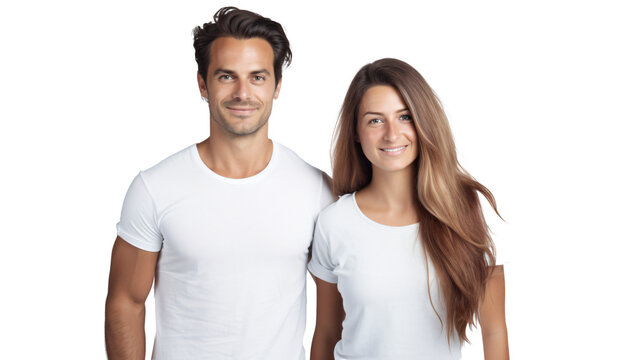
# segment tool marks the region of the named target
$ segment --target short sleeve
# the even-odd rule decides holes
[[[116,226],[118,236],[132,245],[146,251],[157,252],[161,249],[163,237],[158,227],[156,209],[153,199],[143,179],[142,173],[139,173],[132,182],[125,197],[121,213],[121,217],[119,222]]]
[[[329,243],[327,239],[323,234],[321,221],[318,219],[315,229],[312,246],[312,256],[310,261],[308,264],[308,270],[316,277],[330,283],[337,283],[337,277],[333,271],[335,267],[331,258],[331,253]]]
[[[331,183],[331,178],[324,172],[322,172],[321,181],[320,187],[321,185],[319,201],[318,213],[336,200],[332,194]]]

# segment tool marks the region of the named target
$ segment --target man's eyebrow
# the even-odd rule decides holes
[[[235,72],[231,70],[225,69],[217,69],[214,71],[214,75],[225,74],[229,75],[231,74],[235,74]],[[269,76],[273,75],[266,69],[259,69],[261,70],[256,70],[251,72],[250,75],[264,74]]]
[[[221,74],[219,73],[228,74],[233,74],[234,72],[235,71],[224,69],[216,69],[214,72],[214,74]]]
[[[262,70],[258,70],[251,72],[252,75],[263,74],[270,76],[273,75],[266,69],[260,69]]]
[[[385,114],[378,112],[373,112],[369,111],[369,112],[364,113],[362,117],[368,115],[376,115],[381,116]],[[408,111],[408,108],[402,108],[404,109],[397,110],[396,113],[398,113]]]

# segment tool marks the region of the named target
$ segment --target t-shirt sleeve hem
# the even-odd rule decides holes
[[[117,235],[130,244],[142,250],[150,252],[159,252],[161,249],[161,245],[157,246],[149,243],[134,236],[120,229],[117,231]]]
[[[315,263],[313,261],[309,262],[307,267],[311,274],[318,278],[330,283],[336,284],[338,281],[337,276],[330,271]]]

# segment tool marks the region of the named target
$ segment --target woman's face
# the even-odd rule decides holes
[[[386,85],[377,85],[368,89],[362,98],[358,112],[357,124],[356,124],[358,140],[367,159],[371,162],[373,166],[385,171],[399,171],[407,168],[416,160],[418,153],[415,126],[409,110],[396,89]]]

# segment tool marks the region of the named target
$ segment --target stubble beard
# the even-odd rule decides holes
[[[244,127],[246,126],[235,127],[228,119],[224,114],[217,111],[210,111],[212,119],[216,125],[222,129],[226,134],[232,137],[243,137],[252,135],[256,133],[262,129],[267,123],[271,113],[271,109],[266,109],[268,110],[261,114],[259,119],[254,125],[249,128]]]

